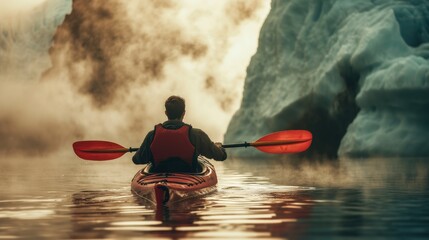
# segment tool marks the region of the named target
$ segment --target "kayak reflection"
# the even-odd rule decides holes
[[[176,203],[168,207],[157,208],[154,219],[163,223],[164,226],[170,226],[172,231],[166,236],[179,238],[184,237],[213,238],[247,237],[282,238],[286,236],[301,236],[306,230],[305,221],[300,221],[310,216],[312,209],[316,202],[311,199],[309,192],[315,188],[308,187],[284,186],[270,184],[266,179],[247,174],[241,174],[225,169],[220,165],[216,167],[221,177],[217,192],[199,198]],[[148,202],[136,197],[136,201],[143,206],[147,206]]]
[[[98,238],[103,238],[115,236],[121,236],[116,233],[117,222],[131,222],[145,220],[149,220],[153,214],[153,210],[146,207],[134,204],[134,199],[128,188],[116,190],[92,191],[82,191],[72,194],[72,203],[69,207],[71,217],[72,229],[70,232],[70,238],[83,238],[87,239]],[[152,221],[147,221],[146,226],[155,226],[160,224]]]
[[[310,215],[314,202],[305,194],[299,191],[285,192],[256,192],[252,195],[240,195],[248,191],[244,188],[227,187],[209,195],[201,198],[185,201],[181,203],[177,203],[171,206],[155,208],[155,215],[152,220],[162,223],[162,226],[169,227],[169,231],[157,234],[158,237],[182,238],[187,237],[210,238],[228,238],[232,236],[245,237],[284,238],[287,233],[288,237],[297,237],[306,233],[306,224],[300,221]],[[136,202],[145,206],[151,203],[136,197]]]
[[[128,186],[118,189],[94,191],[79,191],[72,195],[71,204],[68,208],[71,216],[70,238],[111,238],[140,237],[157,239],[202,238],[220,238],[225,239],[233,237],[246,238],[262,237],[266,239],[302,236],[307,230],[307,218],[311,215],[313,207],[317,202],[312,200],[310,196],[314,189],[310,187],[276,185],[269,182],[266,178],[225,168],[221,163],[216,163],[215,167],[219,176],[217,191],[200,197],[177,202],[167,207],[157,207],[151,203],[133,194]]]

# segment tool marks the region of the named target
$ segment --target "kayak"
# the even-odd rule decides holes
[[[197,173],[151,173],[152,164],[148,164],[145,168],[136,173],[131,182],[131,189],[133,193],[139,197],[148,201],[157,206],[168,206],[174,203],[208,194],[216,190],[217,181],[217,177],[214,166],[206,159],[199,156],[198,161],[201,171]]]

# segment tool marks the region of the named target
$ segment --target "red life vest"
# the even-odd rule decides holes
[[[177,129],[167,129],[162,126],[162,124],[155,125],[155,132],[153,140],[150,146],[154,161],[154,165],[156,168],[159,164],[168,160],[175,159],[177,158],[188,164],[190,168],[194,167],[195,146],[191,142],[189,138],[189,132],[192,126],[185,125]]]

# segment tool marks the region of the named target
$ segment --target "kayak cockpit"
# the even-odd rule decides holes
[[[208,162],[208,160],[203,158],[199,158],[198,161],[201,170],[197,173],[175,172],[155,173],[151,172],[151,164],[149,164],[135,175],[131,183],[131,189],[136,195],[151,202],[156,205],[165,205],[182,200],[207,194],[216,190],[217,178],[215,170],[212,164]]]

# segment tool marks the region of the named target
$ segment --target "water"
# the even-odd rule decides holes
[[[309,161],[298,162],[276,159],[250,159],[244,160],[232,159],[222,163],[215,163],[219,179],[218,192],[168,208],[155,209],[132,194],[129,185],[132,175],[140,169],[125,157],[114,161],[96,162],[85,161],[69,156],[54,158],[1,158],[0,205],[0,239],[120,239],[287,239],[375,239],[426,239],[429,235],[429,207],[426,202],[429,197],[428,159],[375,159],[351,161],[325,162]]]

